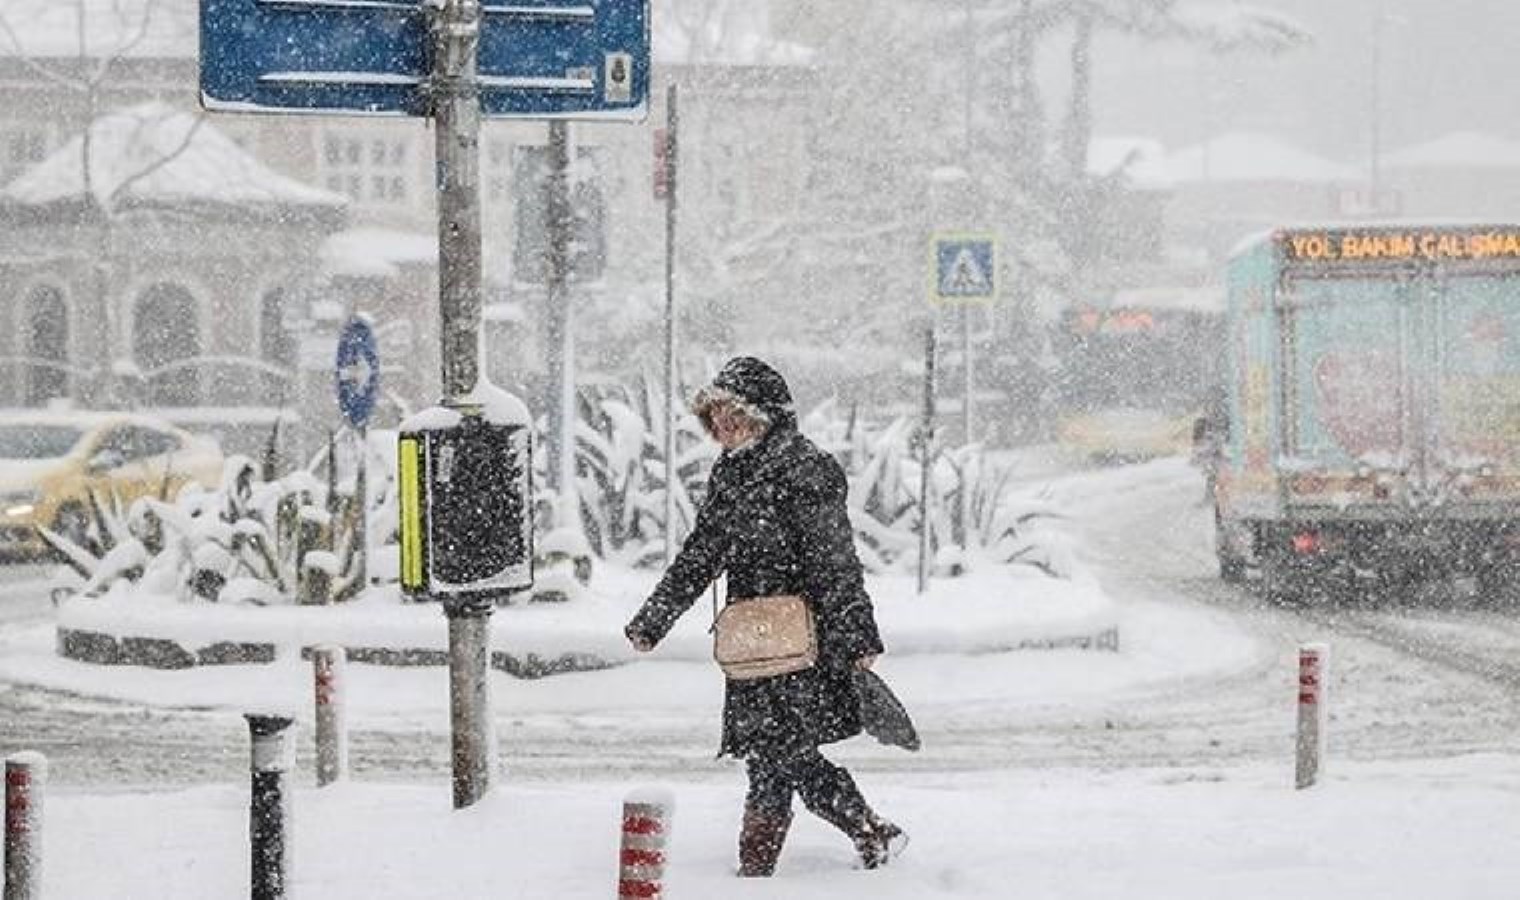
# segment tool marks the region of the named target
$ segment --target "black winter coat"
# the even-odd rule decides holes
[[[720,755],[785,757],[860,733],[860,699],[851,673],[856,659],[884,652],[846,512],[846,478],[840,465],[798,431],[793,420],[786,416],[751,447],[722,454],[712,470],[707,498],[699,510],[694,528],[664,577],[629,625],[629,630],[657,643],[721,573],[728,575],[728,602],[781,594],[802,595],[812,606],[818,628],[819,662],[811,669],[778,677],[727,682]]]

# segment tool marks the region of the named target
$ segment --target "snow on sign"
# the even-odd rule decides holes
[[[989,235],[937,235],[932,242],[934,282],[932,292],[933,299],[941,301],[990,300],[996,296],[996,240]]]
[[[431,68],[431,41],[426,10],[432,0],[200,0],[201,104],[213,111],[323,113],[424,116],[430,112],[426,87]],[[482,0],[478,65],[481,114],[497,118],[642,119],[646,111],[650,70],[650,0],[515,0]]]

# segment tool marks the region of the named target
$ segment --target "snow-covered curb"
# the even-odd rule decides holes
[[[437,606],[402,603],[393,589],[374,589],[351,604],[329,607],[253,607],[179,603],[167,598],[120,597],[70,600],[61,607],[57,623],[59,655],[87,662],[181,668],[207,664],[272,661],[324,642],[348,647],[354,661],[396,665],[445,665],[448,631]],[[871,578],[869,584],[883,634],[892,655],[1001,652],[1019,649],[1069,647],[1117,649],[1118,629],[1116,610],[1090,578],[1052,579],[1031,568],[987,567],[960,578],[934,581],[926,594],[919,596],[911,579],[898,577]],[[653,584],[653,574],[605,568],[586,596],[570,603],[513,606],[497,612],[492,630],[492,661],[495,668],[523,677],[599,668],[634,659],[621,630]],[[653,655],[662,660],[705,661],[710,658],[711,601],[703,597]]]

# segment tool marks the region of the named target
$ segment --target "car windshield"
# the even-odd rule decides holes
[[[15,460],[37,460],[57,458],[67,455],[77,444],[84,433],[79,427],[65,425],[11,424],[0,426],[0,459]]]

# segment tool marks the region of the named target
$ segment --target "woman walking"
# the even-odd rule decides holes
[[[782,376],[758,358],[740,357],[727,362],[711,384],[698,393],[693,409],[710,435],[723,446],[693,530],[655,590],[624,631],[640,652],[652,649],[720,574],[728,573],[728,604],[791,596],[802,596],[816,626],[816,660],[809,668],[770,677],[727,679],[720,753],[745,760],[749,784],[739,841],[739,876],[764,878],[773,872],[791,821],[794,792],[808,810],[841,830],[852,840],[862,867],[878,868],[907,843],[902,830],[872,812],[849,772],[823,758],[818,747],[859,734],[862,726],[854,669],[868,669],[883,650],[846,511],[846,479],[839,464],[799,432],[789,390]]]

